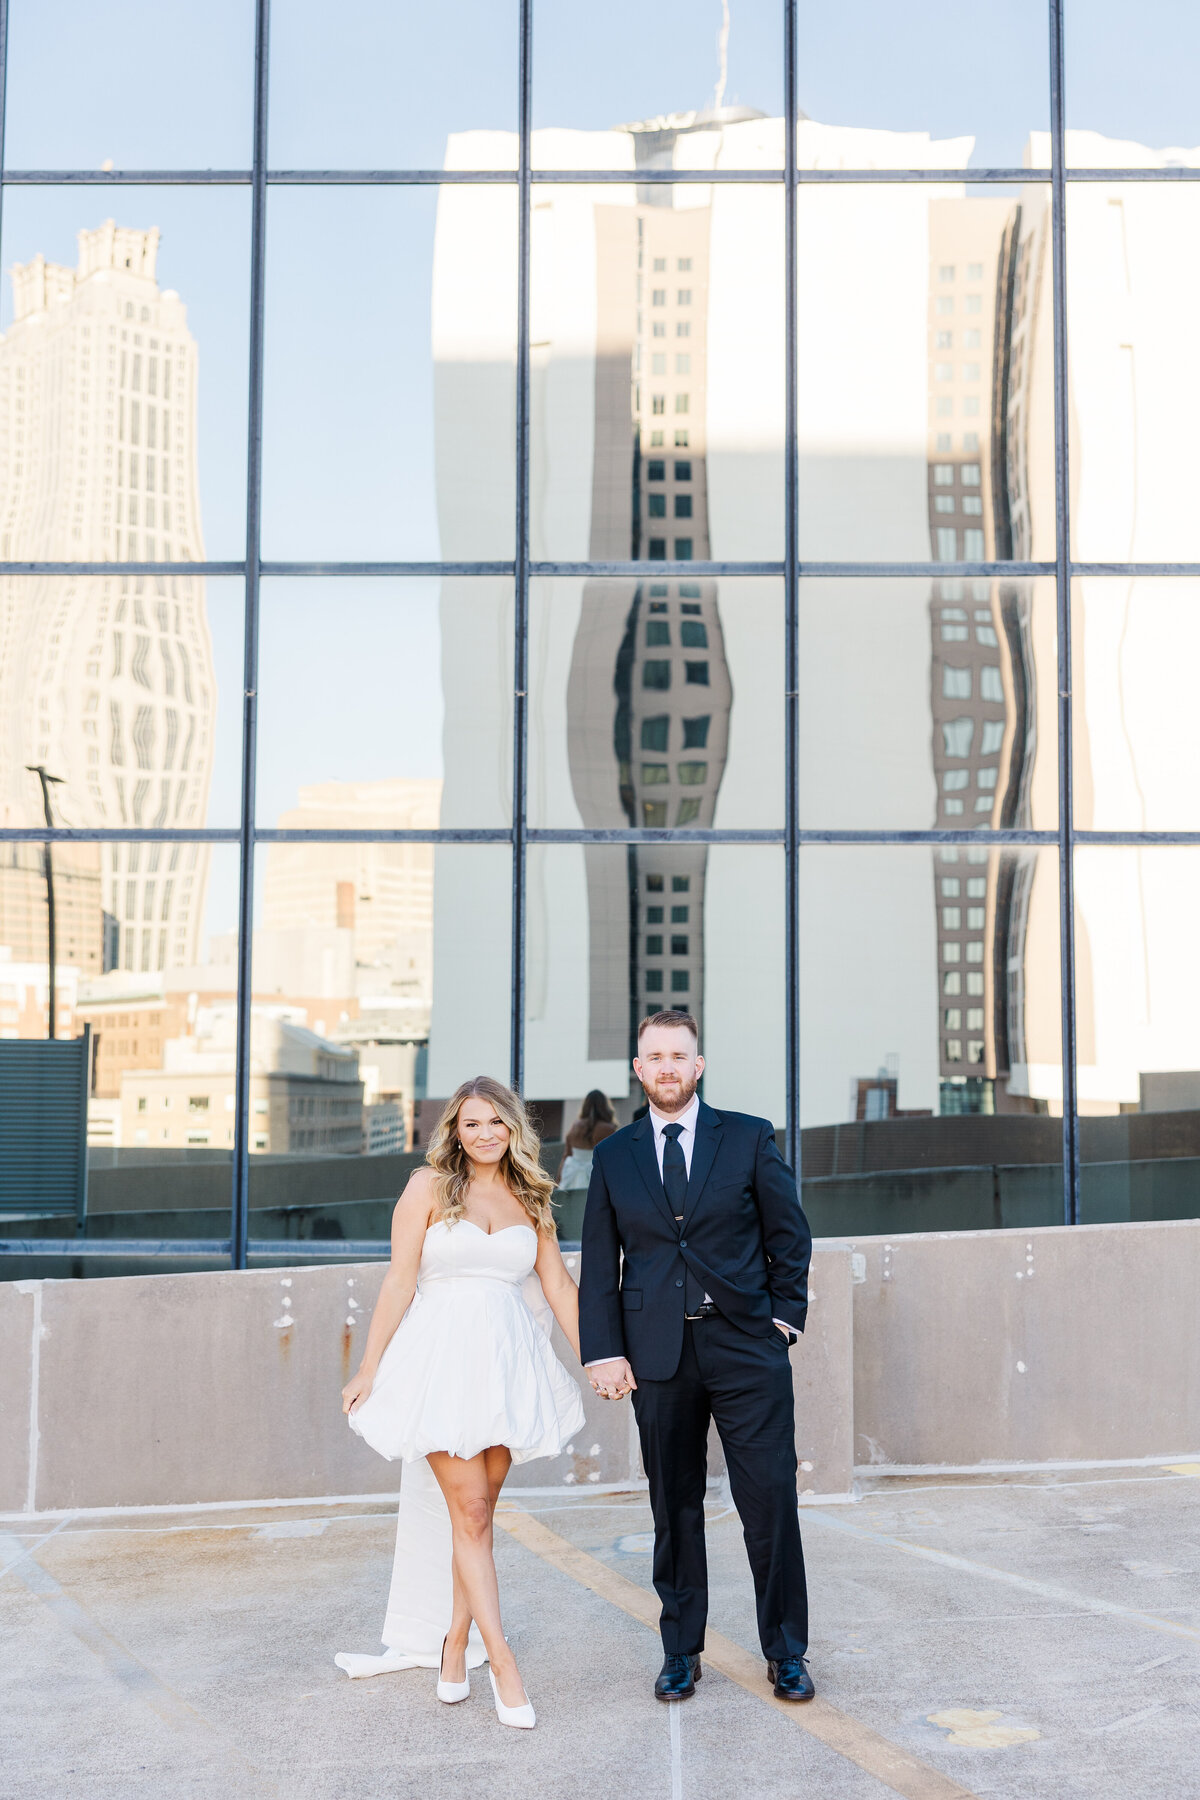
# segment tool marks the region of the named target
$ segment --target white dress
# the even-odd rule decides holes
[[[560,1454],[586,1421],[580,1387],[554,1355],[549,1336],[552,1317],[534,1270],[538,1244],[534,1228],[520,1224],[488,1234],[466,1219],[434,1224],[426,1231],[414,1300],[382,1356],[371,1393],[349,1416],[350,1427],[385,1458],[404,1461],[393,1573],[383,1633],[384,1656],[339,1653],[334,1661],[354,1679],[411,1667],[437,1667],[452,1608],[451,1533],[445,1501],[425,1458],[438,1449],[467,1459],[490,1445],[507,1445],[515,1463]],[[466,1659],[472,1667],[486,1659],[482,1643],[473,1625]]]
[[[559,1190],[571,1191],[588,1188],[592,1171],[593,1151],[589,1149],[572,1149],[566,1156],[558,1184]]]

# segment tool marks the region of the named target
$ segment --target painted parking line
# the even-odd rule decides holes
[[[732,1681],[789,1718],[796,1725],[907,1800],[976,1800],[969,1790],[821,1698],[802,1704],[777,1700],[766,1683],[763,1659],[711,1630],[706,1633],[705,1661]],[[500,1503],[494,1521],[527,1550],[657,1633],[659,1605],[656,1595],[624,1577],[550,1529],[512,1503]],[[673,1791],[675,1782],[677,1736],[672,1737]]]
[[[19,1583],[42,1603],[99,1660],[110,1677],[150,1709],[167,1727],[191,1739],[206,1758],[220,1758],[244,1782],[248,1776],[255,1784],[253,1791],[264,1796],[275,1796],[280,1791],[219,1735],[211,1723],[99,1624],[54,1578],[17,1539],[0,1532],[0,1552],[5,1574]]]
[[[1151,1630],[1200,1643],[1200,1629],[1114,1602],[1074,1592],[1068,1588],[945,1552],[889,1534],[872,1531],[867,1527],[817,1509],[804,1508],[803,1518],[805,1525],[813,1523],[874,1544],[903,1552],[961,1573],[997,1582],[1070,1607],[1078,1611],[1117,1617]]]

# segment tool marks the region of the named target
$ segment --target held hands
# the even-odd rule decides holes
[[[344,1414],[351,1414],[358,1405],[370,1395],[374,1381],[374,1373],[361,1368],[342,1389],[342,1409]]]
[[[636,1388],[637,1384],[628,1361],[624,1358],[615,1358],[588,1368],[587,1373],[594,1391],[598,1396],[607,1399],[621,1399]]]

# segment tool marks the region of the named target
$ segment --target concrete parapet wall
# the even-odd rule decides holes
[[[830,1496],[851,1491],[854,1464],[944,1466],[1132,1459],[1200,1448],[1200,1334],[1196,1330],[1200,1222],[818,1241],[808,1331],[793,1355],[801,1492]],[[357,1360],[384,1266],[373,1264],[70,1281],[19,1282],[0,1287],[0,1512],[395,1492],[401,1475],[349,1432],[338,1393]],[[586,1387],[587,1423],[569,1453],[513,1470],[516,1487],[628,1484],[642,1477],[630,1406],[596,1401]]]
[[[1097,1462],[1190,1453],[1200,1447],[1200,1220],[858,1239],[853,1248],[863,1258],[854,1292],[854,1402],[856,1465],[971,1467],[987,1463]]]

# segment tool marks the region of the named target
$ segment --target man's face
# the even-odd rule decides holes
[[[648,1027],[639,1041],[639,1053],[633,1063],[634,1072],[648,1099],[660,1113],[671,1115],[681,1113],[691,1101],[704,1068],[704,1060],[697,1052],[697,1041],[686,1027]]]

